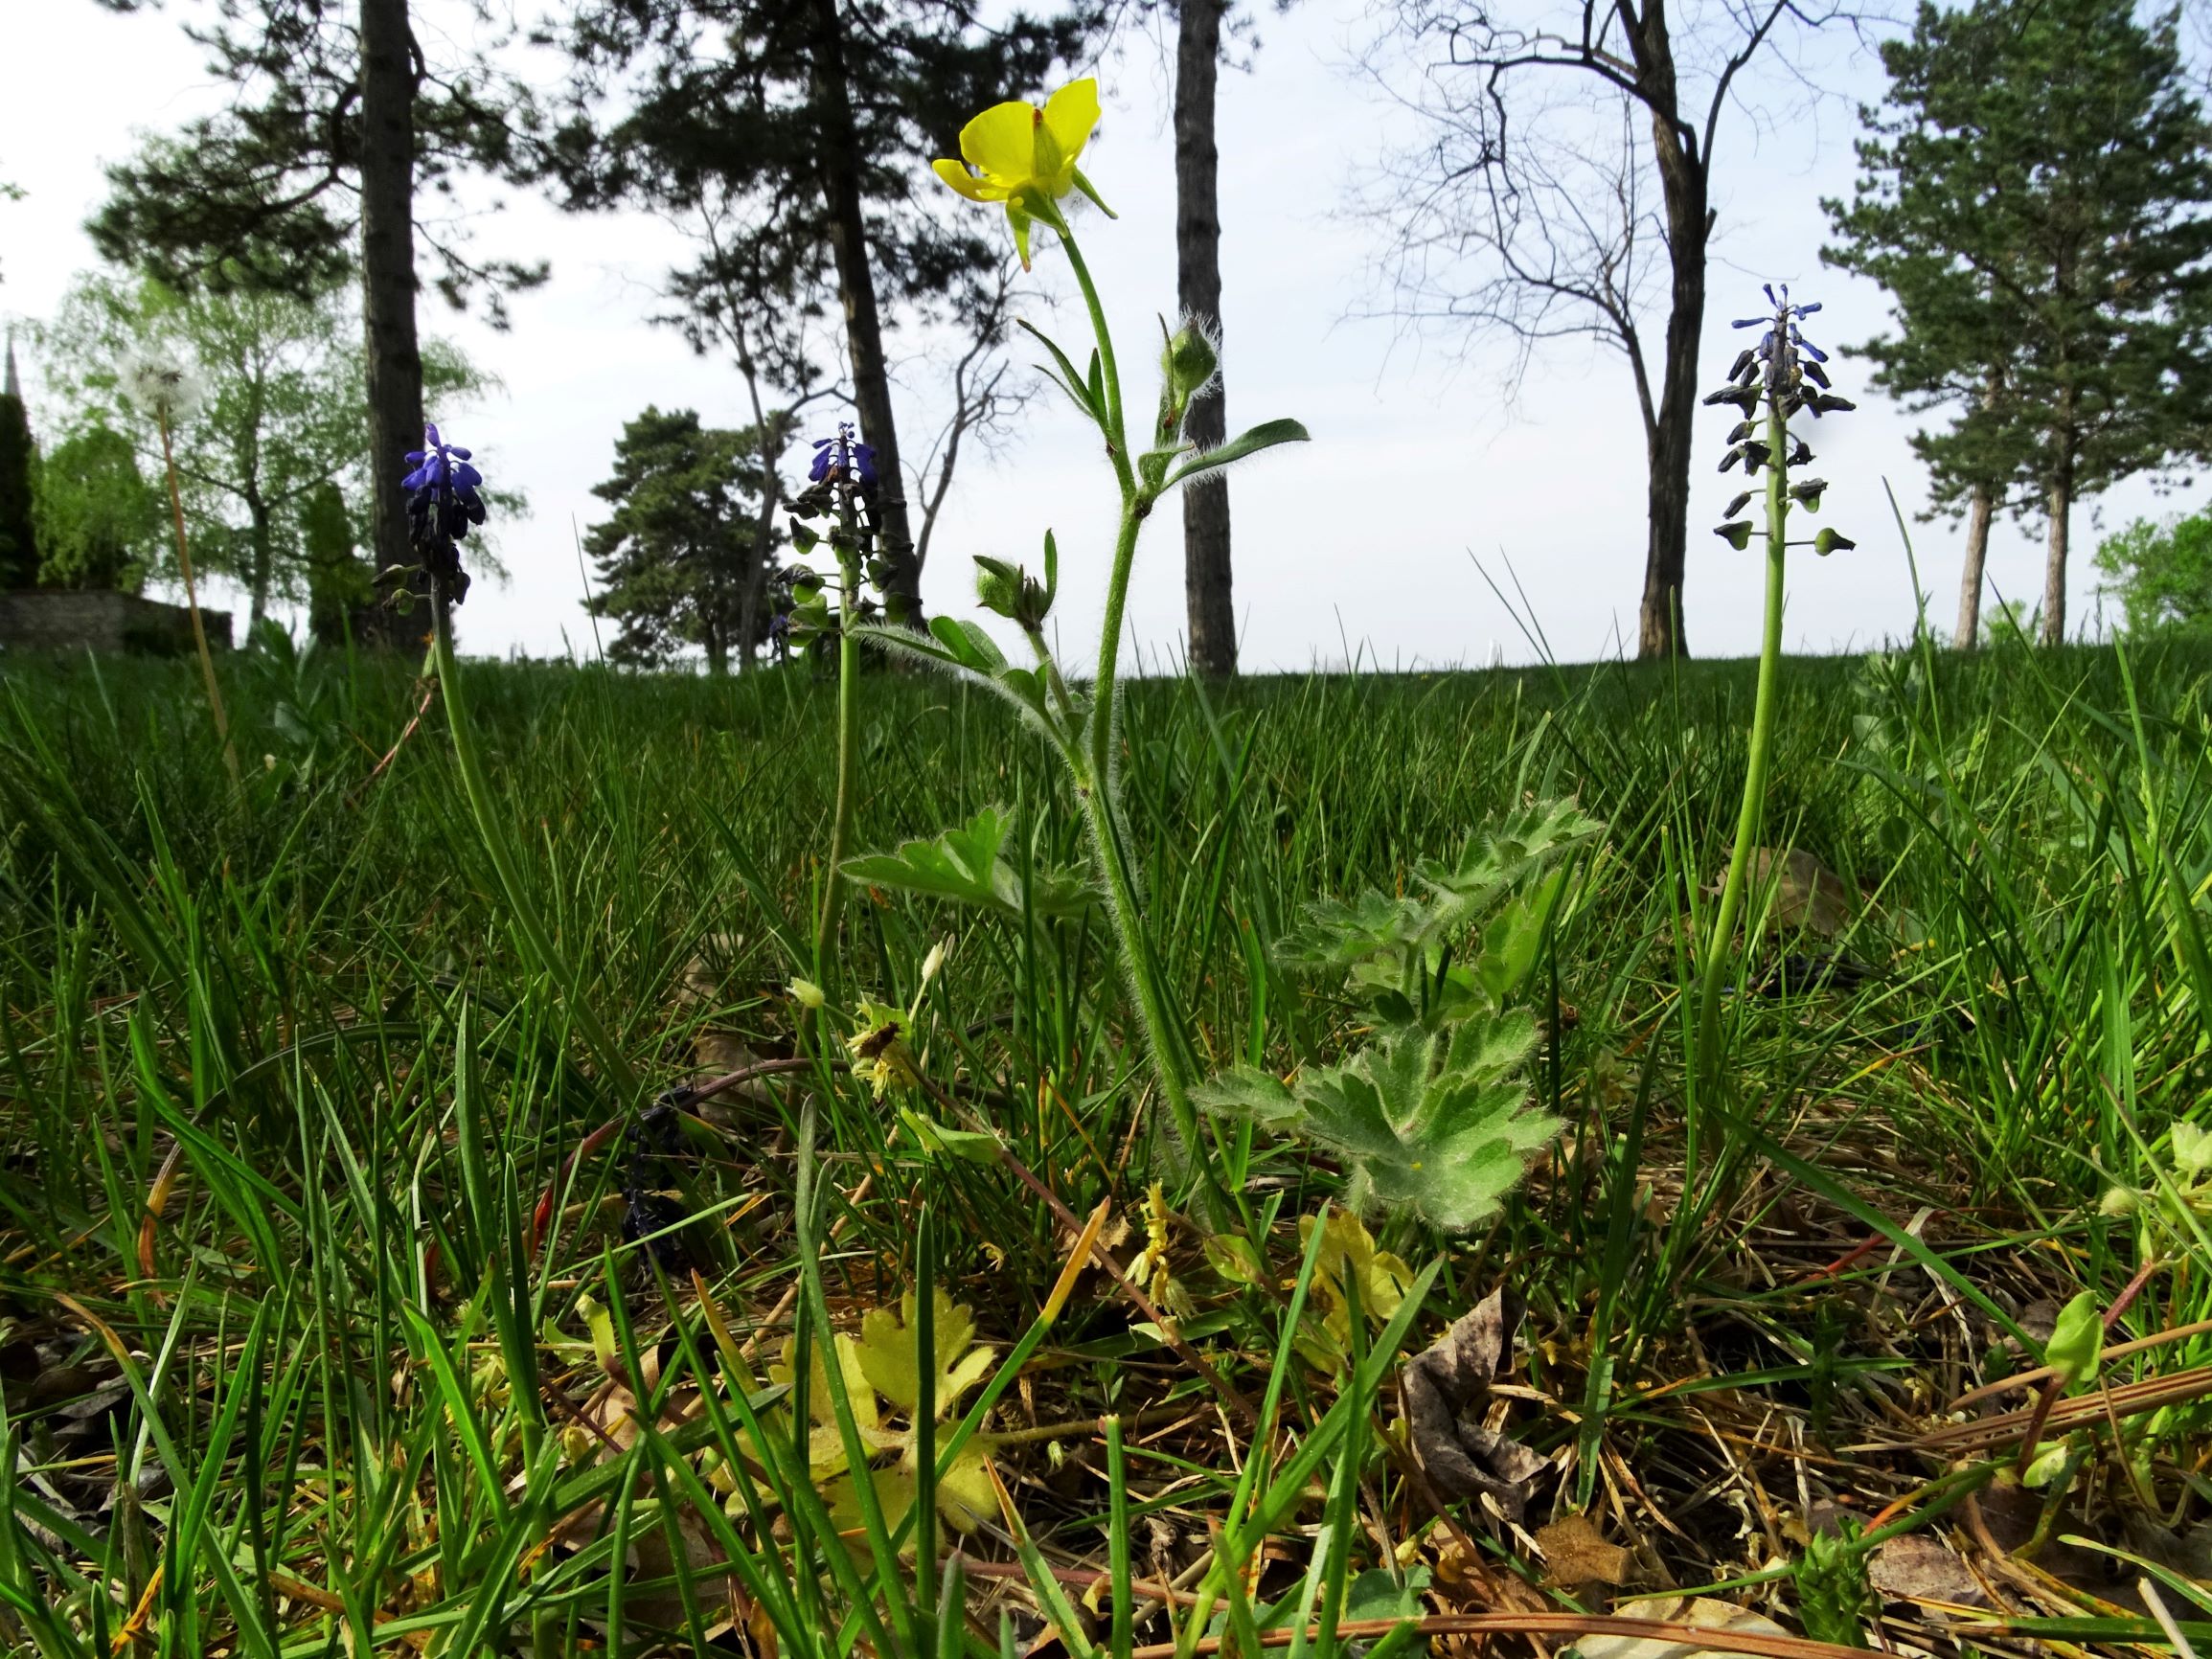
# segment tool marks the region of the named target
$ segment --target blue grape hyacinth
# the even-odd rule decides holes
[[[1791,480],[1790,469],[1812,463],[1813,451],[1801,436],[1786,432],[1789,418],[1802,410],[1818,417],[1856,408],[1854,402],[1834,393],[1826,366],[1828,354],[1803,335],[1802,320],[1822,310],[1819,303],[1793,303],[1787,284],[1763,286],[1772,310],[1769,314],[1731,320],[1735,330],[1764,329],[1757,345],[1740,352],[1729,371],[1726,385],[1703,398],[1706,405],[1733,404],[1742,418],[1728,435],[1729,447],[1719,466],[1723,473],[1742,464],[1747,484],[1770,467],[1780,471],[1782,495],[1775,509],[1776,521],[1793,506],[1817,512],[1828,485],[1820,478]],[[1715,533],[1740,551],[1748,546],[1756,526],[1740,516],[1757,491],[1756,484],[1732,497]],[[1825,528],[1809,543],[1821,555],[1853,547],[1851,539]],[[1757,413],[1762,402],[1769,404],[1772,420],[1764,425]],[[1785,452],[1776,453],[1776,440],[1788,440]]]
[[[486,480],[472,462],[470,449],[445,443],[435,423],[425,423],[425,446],[405,456],[414,468],[400,482],[407,496],[410,535],[426,570],[453,604],[461,602],[468,587],[468,576],[461,568],[457,544],[466,537],[470,527],[485,524],[487,509],[478,489]]]
[[[810,481],[817,484],[829,481],[855,482],[864,487],[873,487],[878,482],[874,446],[856,440],[854,427],[849,423],[841,423],[834,437],[816,441],[809,475]]]

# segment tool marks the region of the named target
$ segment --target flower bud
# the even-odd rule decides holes
[[[1190,402],[1211,383],[1219,368],[1218,354],[1211,341],[1197,326],[1188,321],[1165,338],[1161,362],[1162,375],[1158,439],[1162,444],[1172,444],[1179,439]]]
[[[826,997],[822,989],[812,982],[804,978],[795,978],[787,988],[791,998],[809,1011],[819,1010],[825,1005]]]
[[[1218,354],[1212,343],[1197,326],[1187,322],[1168,341],[1163,356],[1163,375],[1169,387],[1185,402],[1198,395],[1212,380],[1219,368]]]
[[[1026,569],[988,556],[974,556],[977,571],[976,587],[978,602],[985,608],[1016,623],[1026,631],[1034,632],[1041,626],[1050,610],[1054,596],[1049,588],[1029,576]]]

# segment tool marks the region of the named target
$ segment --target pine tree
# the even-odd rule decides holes
[[[2122,479],[2202,450],[2212,387],[2212,225],[2199,210],[2212,193],[2211,129],[2184,79],[2171,12],[2144,27],[2128,0],[1981,0],[1960,11],[1922,6],[1911,37],[1881,48],[1893,82],[1882,109],[1862,111],[1861,175],[1852,203],[1825,202],[1841,242],[1823,257],[1889,287],[1901,328],[1862,348],[1879,366],[1874,379],[1917,409],[1952,408],[1950,429],[1919,433],[1914,444],[1931,469],[1938,510],[1970,512],[1972,534],[1960,644],[1971,644],[1989,514],[1997,507],[2043,513],[2049,527],[2041,636],[2046,645],[2064,639],[2072,507]]]
[[[959,127],[991,103],[1035,91],[1052,71],[1078,57],[1096,18],[1096,5],[1042,22],[1018,12],[986,28],[964,0],[576,0],[560,42],[577,65],[571,118],[545,148],[542,165],[571,209],[602,208],[628,202],[689,215],[710,196],[741,205],[751,216],[750,233],[815,306],[832,300],[843,316],[847,364],[862,437],[878,454],[887,598],[910,620],[920,620],[920,584],[885,347],[891,307],[941,302],[995,272],[1000,249],[968,221],[946,216],[927,163],[958,152]],[[603,101],[619,112],[603,122]]]
[[[38,581],[40,559],[34,526],[33,483],[37,458],[18,378],[12,339],[7,344],[4,380],[0,380],[0,589],[13,590],[33,587]]]
[[[305,298],[323,292],[342,274],[359,277],[369,399],[374,544],[382,566],[408,561],[402,455],[422,443],[424,392],[416,300],[426,276],[454,306],[478,287],[489,289],[493,322],[502,322],[501,295],[544,280],[545,266],[472,259],[453,241],[450,223],[417,216],[422,199],[449,193],[457,174],[508,170],[527,101],[477,60],[441,61],[426,52],[406,0],[214,0],[216,20],[192,32],[209,53],[212,72],[237,93],[230,108],[149,144],[135,160],[108,171],[115,193],[86,227],[105,258],[149,270],[173,287],[268,288]],[[147,10],[151,0],[98,0],[113,11]]]
[[[748,656],[759,641],[741,632],[760,569],[773,550],[762,547],[754,506],[763,491],[759,436],[754,431],[706,428],[694,410],[662,411],[650,406],[627,423],[617,443],[614,474],[592,490],[613,508],[608,519],[588,529],[583,547],[597,564],[602,586],[591,602],[592,612],[622,624],[611,652],[620,661],[648,664],[669,661],[689,644],[703,648],[711,673],[724,673],[733,648]]]

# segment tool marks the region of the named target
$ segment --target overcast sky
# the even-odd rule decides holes
[[[1357,58],[1376,27],[1366,0],[1309,0],[1286,16],[1266,15],[1252,71],[1222,76],[1220,119],[1227,380],[1231,429],[1286,414],[1306,421],[1314,443],[1266,456],[1232,475],[1236,593],[1246,667],[1297,670],[1347,657],[1404,668],[1527,660],[1531,648],[1483,576],[1516,577],[1553,654],[1578,660],[1633,648],[1644,556],[1643,443],[1629,374],[1618,355],[1571,342],[1539,356],[1515,401],[1503,398],[1504,346],[1415,341],[1380,320],[1374,264],[1387,232],[1344,211],[1357,181],[1410,127]],[[463,616],[465,648],[475,653],[590,651],[572,525],[591,523],[621,424],[648,404],[696,408],[710,423],[747,423],[737,375],[650,322],[655,286],[686,251],[676,232],[643,215],[571,217],[513,193],[475,230],[479,253],[552,261],[550,284],[517,299],[505,334],[424,297],[424,327],[460,342],[506,389],[447,423],[498,482],[527,490],[532,512],[501,533],[511,583],[474,593]],[[30,193],[0,208],[0,316],[43,317],[95,256],[80,225],[104,191],[102,166],[220,99],[177,23],[197,5],[119,18],[83,0],[40,0],[11,21],[12,72],[0,105],[0,175]],[[1721,220],[1704,356],[1714,385],[1739,344],[1726,320],[1759,308],[1758,282],[1782,279],[1827,305],[1816,338],[1834,348],[1886,325],[1881,290],[1820,268],[1821,195],[1849,193],[1857,102],[1880,95],[1880,65],[1840,38],[1808,57],[1825,103],[1769,78],[1724,122],[1716,199]],[[971,552],[1033,561],[1048,524],[1063,551],[1060,632],[1071,647],[1094,636],[1113,523],[1111,480],[1072,409],[1039,398],[1003,452],[964,462],[924,580],[931,609],[971,610]],[[1882,480],[1916,512],[1926,482],[1905,443],[1913,421],[1860,387],[1861,365],[1840,363],[1837,386],[1862,406],[1813,432],[1831,491],[1823,519],[1859,539],[1857,553],[1794,561],[1787,629],[1793,650],[1861,649],[1910,631],[1913,595]],[[1085,170],[1122,216],[1080,227],[1128,362],[1148,363],[1155,313],[1174,307],[1169,81],[1156,50],[1141,42],[1102,69],[1107,113]],[[1756,650],[1760,561],[1707,534],[1736,486],[1715,471],[1733,412],[1709,410],[1699,425],[1685,615],[1699,655]],[[1145,653],[1178,654],[1184,626],[1179,518],[1158,515],[1139,556],[1129,627]],[[2072,618],[2093,625],[2096,530],[2174,507],[2138,481],[2076,515]],[[1989,575],[2007,598],[2040,596],[2042,525],[2001,522],[1994,538]],[[1932,618],[1947,628],[1955,610],[1961,534],[1941,521],[1913,529]],[[924,342],[906,338],[901,442],[918,452],[940,417]],[[1049,304],[1065,269],[1048,250],[1024,310],[1076,344],[1080,308]],[[468,27],[455,0],[416,0],[426,33]],[[1150,406],[1149,371],[1133,371],[1132,409]]]

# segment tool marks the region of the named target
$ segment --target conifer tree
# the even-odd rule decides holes
[[[148,270],[181,291],[203,285],[273,289],[304,298],[325,291],[338,275],[358,275],[366,358],[374,497],[373,541],[381,566],[408,562],[402,456],[422,443],[424,396],[416,301],[425,276],[455,306],[475,288],[488,290],[495,323],[504,292],[543,281],[545,266],[471,259],[446,221],[419,211],[465,172],[507,170],[525,100],[478,60],[440,61],[411,19],[410,0],[213,0],[213,25],[187,25],[217,79],[236,90],[230,108],[150,143],[133,162],[109,170],[114,193],[87,227],[105,258]],[[111,11],[137,11],[151,0],[99,0]]]
[[[622,624],[611,652],[618,660],[643,664],[666,662],[690,644],[703,648],[711,673],[724,673],[733,648],[747,657],[759,641],[741,630],[758,613],[747,602],[773,549],[761,545],[753,505],[764,491],[758,433],[704,427],[696,411],[649,408],[627,423],[617,444],[614,472],[592,490],[613,508],[607,520],[588,528],[583,546],[599,568],[602,587],[591,599],[591,610]]]
[[[0,380],[0,589],[24,589],[37,584],[40,561],[34,518],[33,480],[37,459],[18,378],[12,340],[8,341],[4,380]]]
[[[1988,519],[1995,507],[2042,514],[2049,530],[2041,636],[2046,645],[2064,639],[2072,508],[2120,480],[2202,451],[2212,385],[2212,226],[2201,210],[2212,193],[2211,130],[2183,73],[2171,11],[2144,26],[2128,0],[1979,0],[1955,11],[1922,5],[1911,37],[1882,47],[1892,82],[1884,106],[1861,111],[1870,134],[1858,146],[1862,172],[1852,203],[1826,202],[1840,241],[1823,257],[1889,287],[1900,327],[1862,348],[1878,366],[1875,380],[1917,409],[1950,408],[1951,425],[1914,438],[1932,473],[1938,509],[1971,513],[1968,591],[1961,598],[1961,645],[1973,643]]]
[[[826,284],[802,303],[834,302],[844,320],[845,352],[861,434],[878,458],[886,599],[911,622],[920,619],[920,580],[884,343],[893,307],[927,306],[990,278],[999,254],[989,239],[940,213],[929,161],[958,154],[958,130],[978,110],[1031,92],[1080,53],[1097,17],[1094,4],[1042,22],[1019,11],[986,25],[967,0],[578,0],[558,39],[576,64],[569,117],[542,151],[541,166],[571,209],[604,208],[626,203],[690,215],[708,197],[738,206],[802,287]]]

